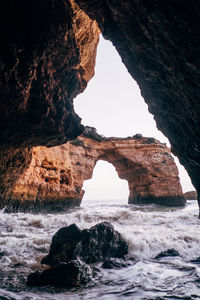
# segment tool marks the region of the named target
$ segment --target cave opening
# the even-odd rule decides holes
[[[141,95],[139,87],[134,79],[130,75],[122,61],[117,51],[110,41],[105,40],[101,35],[97,53],[95,74],[89,83],[85,91],[74,99],[74,107],[76,112],[82,119],[82,124],[85,125],[95,127],[98,133],[108,137],[114,136],[117,137],[123,137],[132,136],[139,133],[147,137],[153,137],[166,144],[170,147],[170,144],[167,138],[157,128],[156,123],[152,115],[148,112],[148,107]],[[188,175],[184,167],[179,164],[178,158],[175,158],[179,171],[181,183],[184,191],[193,190],[194,188]],[[112,184],[111,180],[110,178],[110,184]]]
[[[101,35],[100,40],[97,50],[97,54],[95,70],[95,75],[89,82],[87,87],[84,92],[78,95],[74,100],[74,107],[76,112],[82,119],[82,124],[94,127],[96,128],[98,133],[108,137],[112,136],[119,137],[125,137],[134,135],[140,133],[144,136],[152,136],[169,145],[168,139],[157,128],[153,116],[149,113],[147,105],[141,95],[139,87],[136,81],[130,75],[122,61],[117,51],[110,41],[105,40]]]
[[[93,171],[93,175],[91,179],[84,181],[83,188],[85,192],[82,202],[82,206],[83,205],[89,202],[95,203],[94,201],[98,201],[99,204],[101,201],[114,204],[119,202],[120,203],[127,204],[128,202],[129,191],[128,184],[127,180],[120,179],[114,166],[110,163],[106,161],[99,160],[96,165]]]

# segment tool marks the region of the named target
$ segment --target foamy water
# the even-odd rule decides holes
[[[200,299],[200,266],[189,261],[200,256],[200,243],[198,211],[197,203],[190,200],[185,208],[166,208],[154,205],[148,206],[126,205],[124,201],[84,201],[82,207],[60,214],[29,214],[25,213],[7,214],[0,211],[0,299],[40,300],[49,299],[110,299],[157,299]],[[95,266],[100,270],[93,280],[84,287],[69,289],[56,289],[51,287],[37,288],[26,287],[26,279],[29,273],[41,268],[40,263],[41,258],[48,253],[49,247],[53,234],[59,229],[72,223],[76,223],[82,229],[90,227],[97,223],[103,221],[111,222],[114,226],[125,238],[129,243],[129,256],[137,258],[135,264],[120,270],[106,270],[101,268],[99,263]],[[160,252],[172,247],[180,253],[180,257],[170,257],[154,261],[154,257]]]

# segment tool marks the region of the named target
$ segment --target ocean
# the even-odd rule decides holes
[[[187,205],[183,208],[164,207],[153,205],[128,205],[127,200],[89,201],[84,200],[81,207],[61,213],[44,214],[16,213],[8,214],[0,210],[0,300],[62,300],[97,299],[101,300],[128,299],[138,300],[143,299],[159,300],[166,299],[200,299],[200,265],[190,261],[200,256],[200,241],[198,211],[197,201],[187,201]],[[40,261],[48,252],[52,237],[56,231],[62,227],[75,223],[82,229],[89,228],[97,223],[107,221],[113,224],[116,230],[118,230],[129,243],[129,258],[135,258],[133,265],[119,270],[101,268],[101,264],[95,264],[96,276],[87,284],[78,288],[64,289],[49,287],[26,287],[26,279],[29,273],[41,269]],[[159,252],[172,248],[179,252],[180,256],[174,257],[166,257],[155,261],[155,257]]]

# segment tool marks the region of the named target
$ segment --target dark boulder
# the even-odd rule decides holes
[[[81,240],[82,232],[80,228],[75,224],[71,224],[70,226],[64,227],[57,231],[55,235],[53,236],[52,241],[50,248],[49,254],[46,256],[41,260],[41,264],[45,264],[53,266],[61,262],[67,262],[73,259],[73,255],[75,248],[80,241]]]
[[[168,249],[159,253],[155,258],[155,259],[159,259],[165,257],[172,256],[170,257],[180,256],[178,252],[174,249],[172,248],[173,249]]]
[[[75,249],[74,253],[75,257],[81,257],[84,261],[88,263],[92,263],[105,260],[103,258],[115,257],[120,258],[128,253],[128,243],[124,239],[119,232],[117,232],[111,224],[107,222],[104,222],[97,224],[89,229],[82,230],[82,239]]]
[[[105,260],[101,266],[102,268],[107,269],[121,269],[129,266],[133,264],[132,262],[117,258],[109,258],[105,259]]]
[[[49,269],[45,270],[42,272],[37,271],[37,272],[30,274],[27,279],[27,285],[32,286],[40,286],[51,285],[59,287],[69,287],[78,286],[86,283],[90,280],[92,272],[91,271],[90,267],[86,265],[86,264],[79,260],[73,260],[67,263],[61,263]]]
[[[200,264],[200,257],[198,257],[192,260],[189,261],[196,264]]]
[[[60,262],[67,262],[72,259],[76,259],[79,258],[87,263],[93,263],[98,262],[111,257],[120,258],[124,256],[128,253],[128,244],[123,238],[119,232],[117,232],[111,224],[107,222],[103,222],[98,224],[97,224],[89,229],[81,230],[74,224],[61,229],[56,233],[52,239],[52,241],[49,254],[44,258],[42,259],[41,263],[46,264],[53,266]],[[75,231],[76,237],[72,236]]]

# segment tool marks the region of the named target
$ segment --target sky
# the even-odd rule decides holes
[[[153,137],[170,146],[168,139],[157,128],[153,116],[149,113],[147,105],[140,94],[140,90],[137,84],[128,72],[119,55],[112,43],[106,40],[101,35],[97,53],[95,75],[88,84],[86,90],[74,99],[74,107],[76,112],[82,119],[82,124],[95,127],[98,133],[108,137],[110,136],[123,137],[132,136],[139,133],[147,137]],[[84,187],[85,192],[84,199],[90,200],[109,199],[121,199],[128,198],[128,183],[124,180],[119,179],[114,167],[107,162],[99,161],[94,169],[93,178],[84,182]],[[178,167],[183,191],[194,190],[189,177],[183,166],[180,165],[177,158],[174,158]]]

